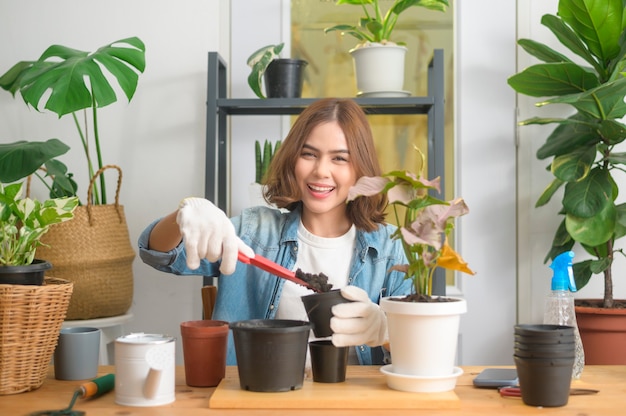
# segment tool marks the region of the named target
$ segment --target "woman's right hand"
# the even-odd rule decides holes
[[[235,271],[239,250],[250,258],[255,256],[253,250],[242,241],[236,234],[233,224],[223,211],[206,199],[202,198],[189,197],[182,200],[175,218],[183,238],[187,259],[187,264],[190,269],[198,269],[201,259],[205,258],[212,263],[221,258],[220,272],[224,274],[231,274]]]

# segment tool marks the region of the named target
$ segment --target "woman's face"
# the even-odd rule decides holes
[[[344,133],[336,121],[319,124],[311,132],[307,139],[295,165],[295,176],[300,188],[305,211],[315,215],[334,213],[344,216],[346,211],[346,201],[349,188],[355,184],[357,177],[352,163]]]

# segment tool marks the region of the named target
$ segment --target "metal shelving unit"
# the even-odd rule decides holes
[[[227,177],[230,164],[227,151],[229,142],[227,117],[239,115],[299,115],[316,98],[294,98],[248,99],[226,98],[227,76],[226,65],[217,52],[208,52],[208,61],[205,178],[205,197],[226,211],[227,206],[228,184]],[[428,69],[428,95],[419,97],[385,98],[353,98],[368,115],[409,114],[424,114],[428,116],[428,178],[441,177],[441,193],[445,196],[444,181],[444,57],[442,49],[436,49]],[[442,272],[435,280],[434,293],[445,294],[445,276]]]

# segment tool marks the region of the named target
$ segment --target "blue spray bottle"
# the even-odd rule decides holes
[[[572,266],[572,261],[575,254],[571,251],[567,251],[555,257],[550,267],[553,271],[553,275],[551,285],[551,291],[546,300],[544,312],[544,324],[551,324],[573,326],[575,334],[575,360],[573,368],[572,377],[576,379],[580,378],[584,365],[584,352],[578,329],[575,312],[573,292],[577,291]]]

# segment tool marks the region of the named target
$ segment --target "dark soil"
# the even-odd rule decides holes
[[[442,297],[433,297],[422,294],[411,294],[404,297],[398,298],[392,298],[392,300],[400,301],[405,302],[415,302],[432,303],[453,302],[458,301],[457,299]]]
[[[332,289],[333,285],[328,283],[328,276],[322,273],[316,274],[308,273],[304,272],[300,269],[297,269],[295,273],[296,277],[308,283],[310,287],[319,292],[327,292]]]
[[[575,305],[578,306],[597,308],[602,308],[602,303],[603,303],[602,299],[575,299]],[[622,299],[615,299],[614,302],[613,309],[626,309],[626,300]]]

